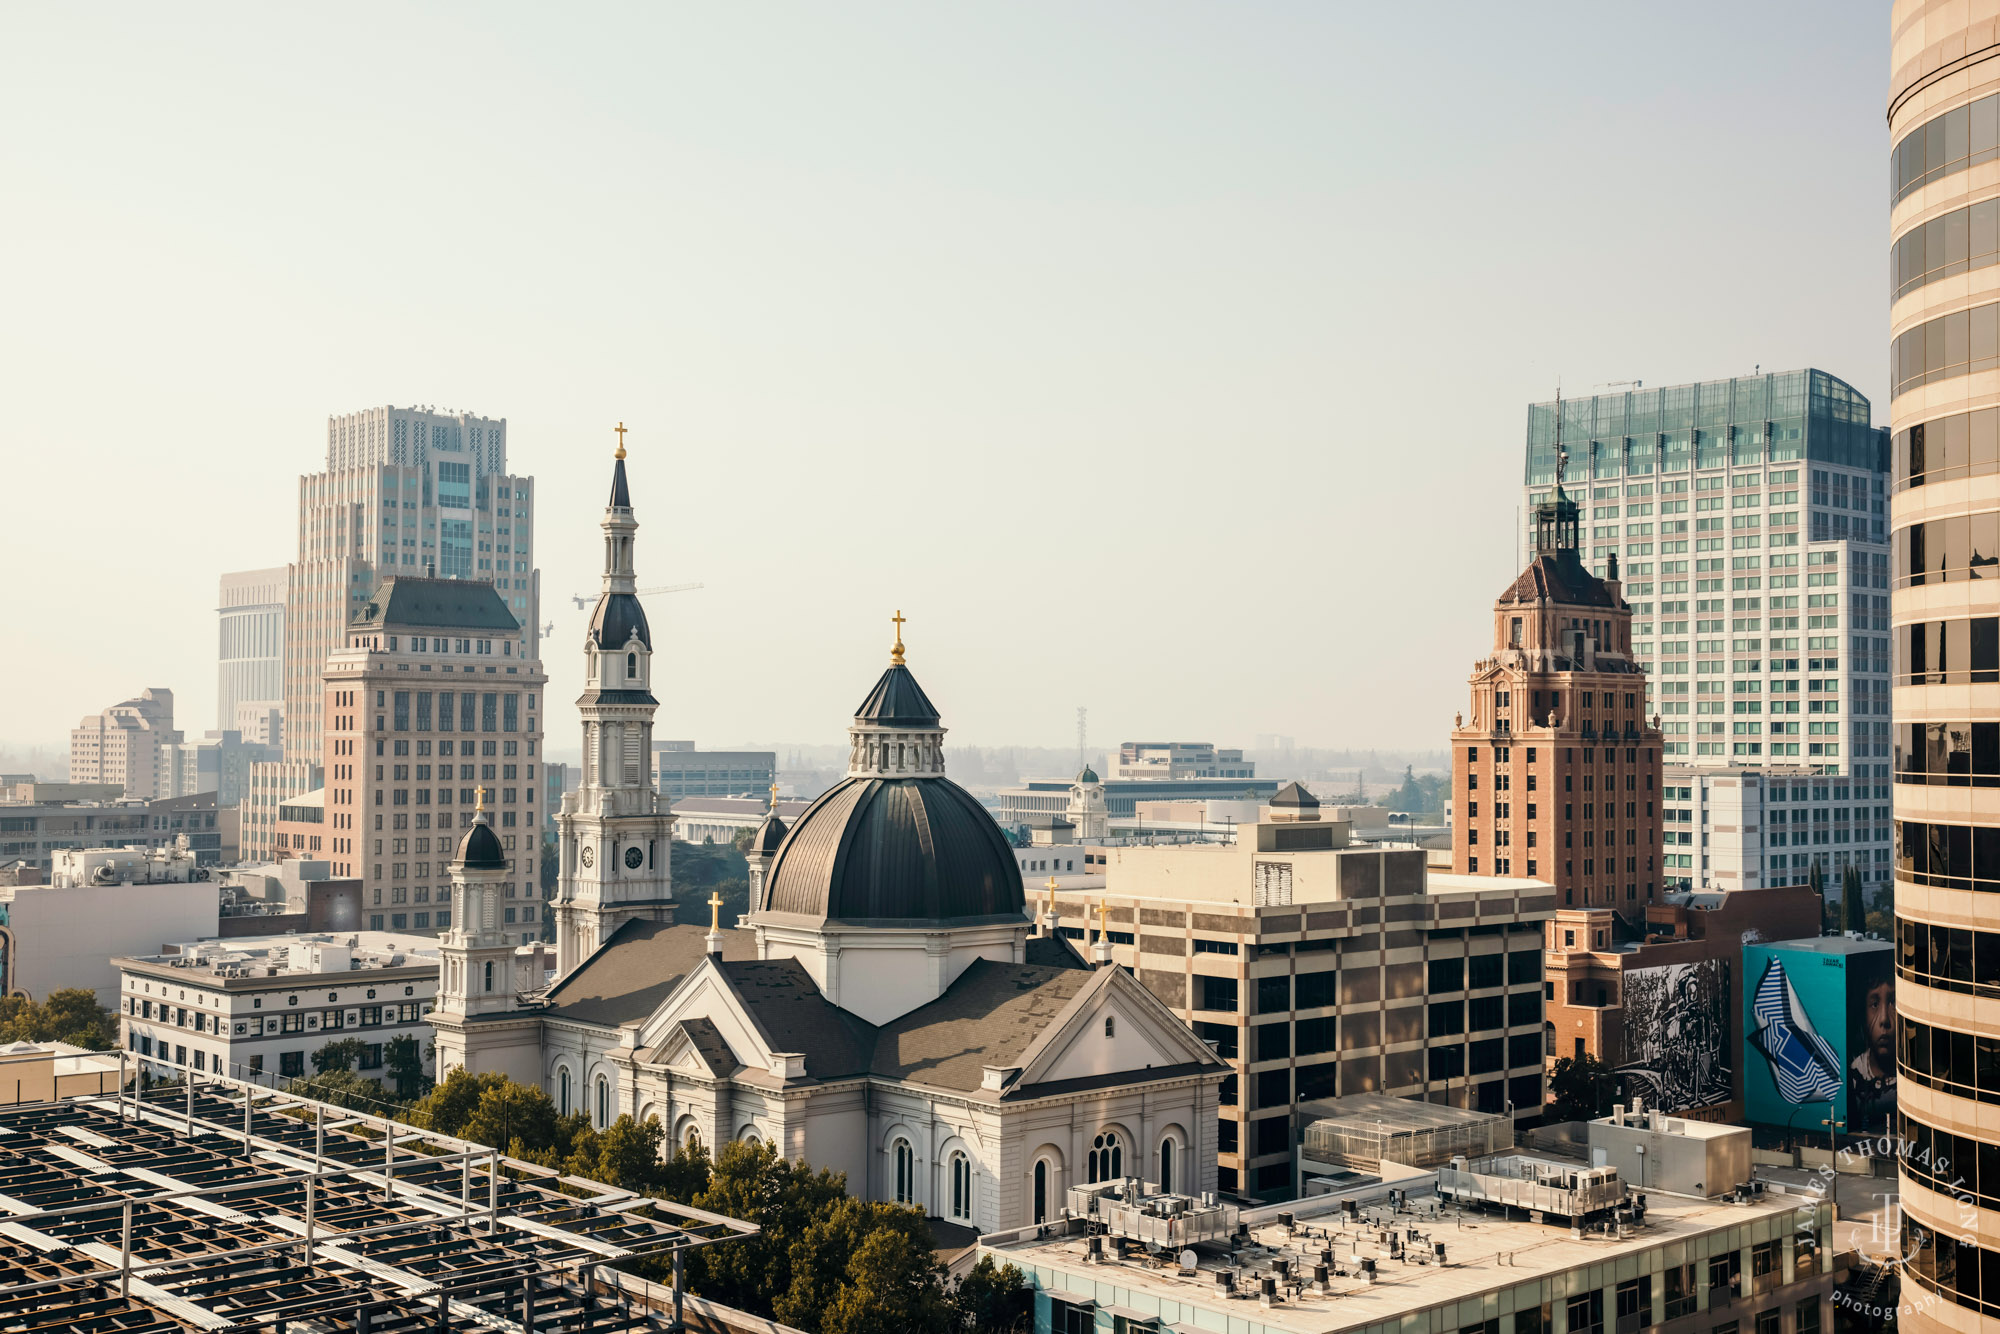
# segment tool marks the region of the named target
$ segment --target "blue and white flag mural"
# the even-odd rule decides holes
[[[1830,1043],[1816,1030],[1802,1005],[1781,961],[1773,956],[1757,986],[1751,1008],[1757,1027],[1753,1040],[1766,1059],[1780,1097],[1787,1103],[1830,1102],[1842,1091],[1841,1061]]]

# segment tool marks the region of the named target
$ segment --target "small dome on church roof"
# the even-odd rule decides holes
[[[623,650],[635,633],[642,644],[650,648],[650,630],[642,604],[637,596],[627,593],[606,593],[601,596],[593,615],[588,636],[596,647],[609,651]]]
[[[455,866],[467,870],[482,870],[505,869],[508,863],[499,839],[492,829],[489,817],[481,810],[459,844]]]
[[[751,856],[767,856],[774,855],[789,830],[773,809],[757,828],[754,834],[750,850]]]
[[[1094,784],[1100,782],[1099,776],[1087,763],[1076,777],[1076,782],[1080,784]]]

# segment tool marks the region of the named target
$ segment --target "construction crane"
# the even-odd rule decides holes
[[[705,585],[699,581],[679,584],[639,589],[635,590],[636,595],[641,596],[676,593],[701,589]],[[596,603],[596,596],[589,597],[572,595],[572,600],[578,611]]]

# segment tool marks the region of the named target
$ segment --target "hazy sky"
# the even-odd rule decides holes
[[[1738,3],[1708,4],[197,6],[6,5],[0,20],[0,452],[10,567],[1,587],[0,742],[60,742],[78,717],[153,684],[173,687],[190,732],[214,724],[217,574],[295,555],[297,475],[323,467],[326,416],[387,403],[461,408],[508,419],[512,467],[539,479],[537,536],[555,698],[577,693],[583,620],[564,595],[595,590],[612,424],[628,424],[642,583],[704,581],[706,589],[652,602],[663,736],[832,742],[886,658],[892,610],[905,610],[910,659],[959,743],[1065,745],[1085,703],[1097,746],[1146,735],[1245,745],[1272,731],[1315,745],[1440,745],[1509,577],[1526,402],[1636,377],[1655,385],[1815,363],[1856,383],[1884,422],[1887,7],[1877,3]],[[574,746],[573,712],[550,712],[553,746]]]

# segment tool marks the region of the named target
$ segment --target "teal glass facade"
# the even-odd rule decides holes
[[[1818,369],[1794,371],[1567,399],[1562,404],[1562,438],[1570,454],[1569,483],[1573,487],[1584,481],[1805,461],[1872,471],[1887,471],[1886,433],[1870,425],[1871,402],[1846,382]],[[1556,403],[1546,402],[1529,405],[1524,483],[1530,486],[1552,486],[1556,469]]]

